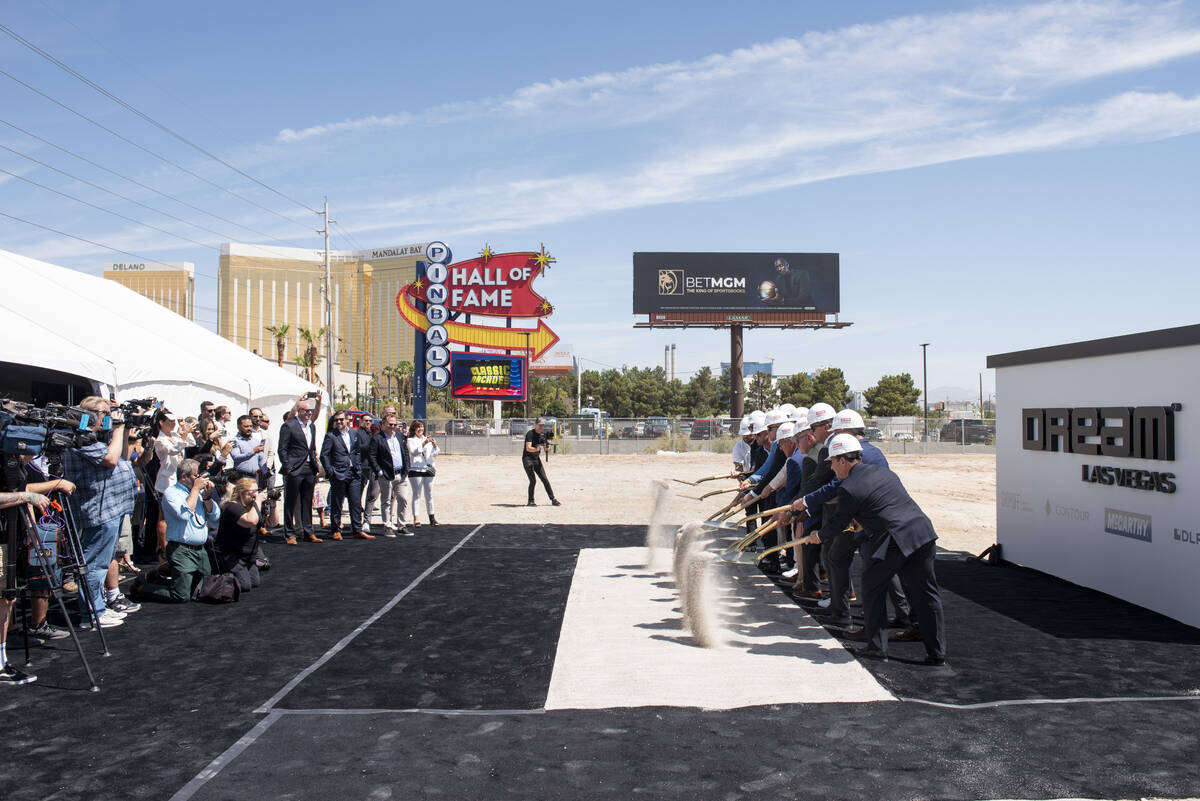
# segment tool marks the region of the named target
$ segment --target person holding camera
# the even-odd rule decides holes
[[[218,503],[213,497],[214,482],[207,476],[200,473],[200,463],[193,459],[185,459],[177,466],[176,481],[163,494],[161,504],[167,528],[166,560],[171,578],[154,583],[148,578],[136,580],[133,591],[135,599],[172,603],[183,603],[189,601],[195,584],[201,577],[211,575],[209,560],[205,547],[209,534],[209,525],[218,523],[220,514]]]
[[[242,476],[254,478],[259,489],[265,488],[267,480],[266,458],[264,454],[265,448],[262,437],[256,432],[252,417],[248,415],[242,415],[237,419],[238,435],[232,440],[230,453],[233,468]]]
[[[362,483],[368,442],[364,433],[359,429],[349,427],[345,412],[336,412],[331,419],[331,426],[322,443],[321,460],[329,483],[330,527],[334,541],[343,539],[340,531],[341,513],[343,498],[348,502],[352,536],[361,539],[371,539],[375,537],[363,531],[362,504]]]
[[[161,563],[166,545],[166,521],[161,509],[161,499],[166,490],[175,482],[178,465],[187,456],[186,451],[197,444],[193,436],[193,429],[185,423],[179,424],[176,416],[164,408],[157,415],[154,422],[155,436],[152,448],[158,465],[154,486],[154,492],[159,501],[158,517],[156,521],[157,553]]]
[[[528,479],[528,506],[536,506],[534,495],[536,484],[536,477],[540,478],[552,505],[559,507],[562,503],[555,498],[554,493],[546,475],[540,456],[543,451],[548,455],[549,451],[550,437],[544,433],[545,420],[539,417],[536,421],[534,427],[526,433],[522,456],[522,464]]]
[[[291,417],[282,425],[279,436],[278,453],[282,472],[285,478],[284,507],[285,544],[296,546],[298,535],[313,543],[321,542],[312,529],[312,505],[319,463],[315,443],[316,431],[313,421],[320,406],[320,397],[318,392],[310,392],[300,398]]]
[[[136,491],[136,479],[129,457],[132,443],[126,434],[123,414],[102,397],[88,396],[78,405],[86,414],[86,428],[98,435],[97,441],[82,447],[66,449],[62,454],[63,476],[73,482],[77,490],[69,496],[86,567],[86,584],[92,604],[90,611],[81,586],[79,601],[82,628],[89,628],[94,620],[107,627],[120,624],[126,615],[106,607],[103,587],[115,550],[123,516],[134,511]],[[111,427],[111,438],[101,435],[107,426]]]
[[[237,480],[233,486],[228,500],[222,507],[218,529],[214,542],[214,561],[218,572],[241,574],[244,568],[245,581],[240,574],[238,578],[243,590],[259,586],[261,578],[256,556],[259,545],[259,533],[262,525],[273,526],[278,522],[264,519],[263,503],[266,493],[259,490],[256,478],[246,477]]]
[[[8,552],[8,546],[0,539],[0,589],[4,590],[0,598],[0,685],[17,686],[34,682],[37,678],[35,674],[25,672],[8,662],[6,651],[6,642],[10,615],[16,594],[17,585],[14,567],[17,555]],[[0,492],[0,510],[27,504],[40,511],[46,511],[50,502],[47,497],[39,493],[26,490],[19,492]]]

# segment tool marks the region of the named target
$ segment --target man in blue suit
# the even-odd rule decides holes
[[[831,439],[828,449],[830,463],[840,482],[837,488],[837,505],[831,514],[830,529],[841,533],[854,519],[863,529],[856,536],[864,562],[863,585],[866,644],[858,653],[863,656],[886,660],[887,630],[886,596],[891,577],[898,574],[908,592],[911,610],[916,616],[927,653],[925,664],[944,665],[946,649],[941,600],[934,569],[937,536],[931,522],[909,495],[896,475],[889,468],[863,462],[863,445],[851,434],[837,434]],[[804,509],[806,500],[800,499],[793,505]],[[819,534],[812,534],[807,540],[819,541]]]
[[[365,455],[369,440],[360,429],[348,427],[345,412],[336,412],[331,420],[331,426],[322,443],[321,461],[330,484],[329,500],[330,504],[330,526],[333,540],[343,540],[340,529],[342,502],[348,500],[352,536],[362,539],[374,539],[362,530],[362,504],[364,464],[367,460]]]

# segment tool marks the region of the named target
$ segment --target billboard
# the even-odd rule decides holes
[[[679,312],[750,312],[773,311],[783,312],[838,313],[840,309],[839,253],[699,253],[635,252],[634,256],[633,313],[638,314],[672,311]]]
[[[450,357],[450,380],[452,397],[461,400],[482,400],[525,401],[528,365],[527,357],[465,352],[451,352]]]

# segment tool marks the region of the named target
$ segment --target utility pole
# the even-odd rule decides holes
[[[325,331],[326,390],[329,395],[331,411],[333,403],[333,356],[332,307],[331,261],[329,245],[330,227],[330,222],[336,222],[329,219],[327,197],[324,203],[323,212],[324,228],[319,231],[324,237],[324,272],[321,290],[322,298],[323,324]]]
[[[922,343],[923,377],[923,403],[924,407],[923,440],[927,446],[928,439],[927,435],[928,431],[928,407],[927,384],[927,363],[926,358],[927,348],[930,343]]]

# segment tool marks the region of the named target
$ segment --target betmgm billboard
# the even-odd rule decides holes
[[[1003,558],[1109,594],[1199,627],[1200,621],[1200,505],[1195,500],[1200,477],[1200,375],[1200,325],[991,356],[987,366],[997,368],[997,539]]]
[[[633,309],[634,314],[669,312],[781,312],[838,313],[840,309],[839,253],[700,253],[636,252],[634,256]]]

